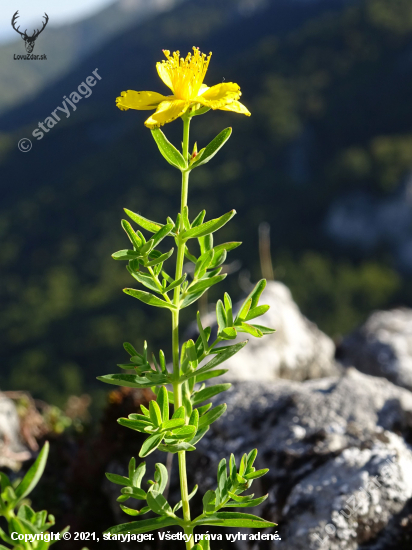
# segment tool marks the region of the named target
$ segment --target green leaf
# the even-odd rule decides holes
[[[185,419],[185,410],[184,406],[180,406],[179,408],[174,411],[172,418],[173,419],[181,418]]]
[[[216,498],[216,504],[219,504],[227,498],[227,492],[225,488],[227,481],[227,467],[226,460],[224,457],[220,462],[218,466],[217,476],[218,484],[218,488],[219,498],[220,502],[218,503]]]
[[[228,327],[224,329],[219,334],[219,336],[222,338],[226,340],[232,340],[236,338],[237,336],[237,332],[236,328],[232,327]]]
[[[110,473],[106,473],[106,478],[113,483],[120,485],[127,486],[129,486],[130,482],[130,480],[126,477],[115,474]]]
[[[275,526],[276,524],[267,521],[254,515],[237,512],[217,512],[204,518],[199,518],[194,521],[197,525],[209,525],[229,527],[252,528],[267,528]]]
[[[224,250],[218,254],[215,254],[213,259],[209,267],[209,269],[218,267],[222,265],[225,261],[227,256],[227,252]]]
[[[145,229],[150,232],[155,233],[160,230],[163,226],[164,225],[152,221],[147,219],[142,216],[131,211],[127,209],[124,209],[125,213],[136,223],[141,227]]]
[[[166,293],[172,290],[176,287],[180,285],[186,280],[187,274],[185,273],[182,277],[178,279],[173,281],[165,290],[164,292]]]
[[[154,477],[156,484],[157,485],[153,486],[153,490],[155,490],[159,492],[159,493],[163,493],[167,485],[168,479],[168,473],[167,469],[165,465],[161,463],[157,463],[155,466],[155,473]]]
[[[196,445],[205,435],[208,431],[209,430],[209,426],[206,426],[196,432],[196,434],[193,439],[188,442],[192,445]]]
[[[143,458],[147,456],[153,452],[160,444],[163,438],[163,434],[154,434],[146,439],[146,440],[143,444],[139,453],[139,457]]]
[[[256,329],[260,331],[262,334],[263,335],[273,334],[276,330],[264,326],[253,324],[255,325],[250,325],[252,326]]]
[[[131,516],[136,516],[141,515],[146,512],[144,511],[148,511],[151,509],[148,507],[146,507],[139,511],[128,507],[124,505],[120,504],[120,509],[121,507],[122,511]]]
[[[143,433],[147,433],[146,430],[147,426],[148,427],[153,425],[139,420],[120,418],[117,421],[119,425],[138,431]]]
[[[17,516],[21,519],[24,519],[30,522],[34,519],[36,515],[34,511],[30,508],[30,506],[24,504],[19,507]]]
[[[268,498],[268,494],[265,495],[261,497],[255,499],[251,499],[246,497],[239,497],[233,493],[229,492],[229,494],[234,501],[235,499],[235,502],[230,502],[225,505],[225,507],[236,507],[234,508],[241,507],[254,507],[259,505],[263,502]],[[243,500],[238,500],[238,499],[242,499]]]
[[[250,452],[247,456],[247,461],[246,472],[248,473],[250,472],[258,453],[257,449],[254,449],[250,451]]]
[[[176,310],[176,306],[161,299],[147,292],[128,288],[124,289],[123,288],[123,292],[151,306],[164,308],[172,310]]]
[[[146,493],[143,489],[134,487],[124,487],[121,491],[122,495],[127,495],[130,497],[128,498],[133,498],[137,500],[146,500],[147,493],[146,495]]]
[[[221,300],[218,300],[218,301],[216,305],[216,316],[218,324],[219,330],[220,333],[227,326],[227,322],[225,310],[223,304]]]
[[[193,437],[196,431],[196,430],[195,426],[186,425],[179,428],[174,429],[172,433],[167,435],[165,438],[166,443],[169,443],[169,439],[170,440],[178,440],[189,439]],[[173,442],[171,441],[170,441],[171,444]]]
[[[186,161],[182,155],[168,140],[164,134],[159,128],[156,128],[151,131],[154,139],[162,155],[167,161],[170,164],[178,169],[183,170],[187,167]]]
[[[162,494],[158,492],[153,490],[148,492],[147,497],[147,502],[152,511],[159,515],[164,516],[170,516],[174,517],[172,510],[170,505]]]
[[[151,261],[145,264],[146,267],[151,267],[164,262],[173,255],[174,248],[173,248],[168,252],[159,256],[157,256]]]
[[[222,227],[236,214],[236,210],[232,210],[218,218],[209,221],[191,229],[189,231],[185,231],[182,235],[182,238],[186,241],[192,238],[199,238],[210,234],[216,231]]]
[[[151,518],[151,519],[127,523],[114,526],[105,531],[105,533],[116,534],[128,534],[126,533],[136,534],[143,533],[172,526],[173,525],[180,525],[179,520],[174,518],[162,516],[161,517]]]
[[[132,480],[136,467],[136,461],[134,457],[132,457],[129,462],[128,469],[128,471],[129,479]]]
[[[97,377],[98,380],[105,383],[127,387],[138,388],[148,388],[153,387],[154,381],[142,376],[138,376],[133,374],[111,374]],[[168,382],[167,378],[163,375],[157,375],[158,377],[156,384],[160,385]]]
[[[215,509],[216,495],[215,491],[211,490],[208,490],[203,497],[202,501],[203,503],[203,509],[206,514],[209,513],[213,513]]]
[[[7,488],[5,487],[11,486],[10,480],[6,474],[0,471],[0,477],[1,491],[3,491]]]
[[[43,474],[46,464],[49,451],[49,444],[50,443],[46,442],[43,447],[34,463],[30,468],[20,483],[15,490],[15,494],[18,500],[21,500],[30,494],[31,492],[36,486]]]
[[[227,406],[226,404],[221,404],[211,410],[199,418],[199,429],[201,429],[207,426],[208,426],[214,422],[222,415],[223,415],[226,410]]]
[[[246,299],[236,317],[235,322],[237,324],[245,319],[251,307],[252,301],[251,297],[250,299]]]
[[[129,266],[127,266],[127,269],[130,274],[139,282],[151,290],[158,293],[161,293],[161,291],[157,285],[155,281],[151,275],[137,271],[135,271]]]
[[[189,212],[188,206],[187,205],[183,208],[182,215],[182,219],[183,225],[186,230],[190,229]]]
[[[162,423],[162,416],[160,408],[157,402],[153,400],[149,401],[149,406],[150,418],[155,427],[159,427]]]
[[[169,403],[168,394],[167,390],[165,386],[162,386],[157,396],[157,403],[159,407],[161,413],[162,425],[169,420]]]
[[[222,392],[227,391],[231,386],[230,382],[224,384],[220,384],[212,386],[209,386],[202,390],[195,393],[192,397],[192,403],[194,406],[206,400],[211,398],[216,395]]]
[[[244,322],[242,322],[240,326],[237,326],[237,329],[241,332],[245,332],[250,334],[255,337],[261,338],[263,336],[262,332],[252,325],[250,325]]]
[[[211,263],[213,259],[214,253],[213,249],[208,251],[207,251],[199,257],[197,261],[195,266],[194,277],[195,279],[200,278],[202,278],[203,274],[204,274]]]
[[[204,289],[200,291],[195,293],[191,293],[187,294],[180,304],[180,309],[186,308],[194,302],[198,300],[206,291],[208,289]]]
[[[176,428],[183,426],[185,423],[185,419],[183,418],[180,418],[176,419],[172,419],[165,422],[163,422],[161,427],[162,431],[170,431]]]
[[[122,227],[128,236],[130,241],[137,250],[141,247],[143,243],[142,242],[140,238],[136,233],[130,223],[126,220],[121,220],[121,223]]]
[[[112,258],[115,260],[121,260],[119,261],[128,260],[132,260],[141,256],[140,252],[137,252],[133,250],[124,249],[116,252],[112,254]]]
[[[250,308],[252,310],[258,306],[259,299],[262,293],[266,286],[266,280],[262,279],[256,284],[254,288],[248,296],[245,301],[237,317],[236,316],[236,321],[239,319],[243,321],[246,317]],[[246,306],[250,302],[249,308]]]
[[[174,226],[174,225],[173,221],[172,223],[168,223],[168,224],[163,226],[150,240],[153,241],[153,248],[157,246],[167,235],[169,235],[172,230]]]
[[[185,245],[185,249],[184,253],[186,258],[193,263],[196,264],[197,260],[197,258],[190,253],[188,249],[187,245]]]
[[[264,314],[270,309],[270,305],[261,305],[251,309],[247,315],[244,320],[247,321],[251,320]]]
[[[124,348],[127,353],[131,356],[138,356],[141,354],[138,354],[135,348],[130,343],[126,342],[124,342],[123,345]]]
[[[133,475],[132,482],[133,486],[139,488],[140,488],[141,482],[144,475],[146,471],[146,466],[145,462],[143,462],[139,464],[139,465],[136,469]]]
[[[159,450],[163,452],[166,452],[174,454],[179,452],[182,451],[194,451],[195,447],[190,443],[192,442],[185,442],[184,441],[174,444],[169,444],[165,445],[165,444],[159,446]]]
[[[216,369],[218,370],[213,370],[205,373],[202,375],[196,375],[196,383],[199,383],[212,378],[218,377],[228,372],[228,369]]]
[[[232,128],[226,128],[221,132],[207,145],[199,159],[194,161],[191,165],[191,168],[194,168],[210,161],[216,154],[219,150],[226,142],[229,138],[232,132]]]
[[[202,210],[196,217],[193,221],[191,225],[193,226],[191,227],[195,227],[203,223],[204,218],[206,214],[206,210]]]
[[[262,469],[254,472],[249,473],[245,475],[243,475],[244,478],[248,480],[255,479],[259,478],[265,475],[269,470],[270,469]]]
[[[227,274],[222,274],[224,275],[219,275],[214,277],[200,280],[194,284],[191,285],[186,292],[187,295],[191,295],[199,293],[204,291],[214,285],[222,281],[226,278]]]

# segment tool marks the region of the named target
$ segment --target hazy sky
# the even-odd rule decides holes
[[[22,29],[31,28],[34,24],[36,28],[40,25],[44,11],[49,15],[49,24],[54,25],[74,21],[97,11],[103,7],[113,2],[113,0],[71,0],[67,1],[57,0],[8,0],[2,4],[0,11],[0,42],[2,42],[15,39],[17,35],[11,26],[11,19],[14,13],[19,9],[19,19]]]

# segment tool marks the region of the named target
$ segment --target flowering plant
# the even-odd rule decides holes
[[[141,405],[141,411],[119,419],[119,424],[147,435],[138,456],[144,458],[157,449],[164,452],[178,454],[181,500],[172,507],[163,494],[168,482],[168,471],[161,462],[155,465],[154,479],[148,481],[148,491],[141,487],[146,468],[145,461],[136,466],[135,458],[130,460],[128,477],[110,473],[106,474],[109,480],[123,487],[118,500],[123,511],[128,515],[140,517],[152,511],[157,517],[130,522],[110,528],[106,533],[111,535],[138,534],[172,526],[179,526],[184,529],[186,548],[209,549],[209,541],[205,539],[195,545],[193,530],[199,526],[213,526],[267,528],[275,525],[251,514],[220,510],[258,506],[268,495],[257,498],[252,494],[241,496],[252,484],[253,480],[264,475],[268,470],[255,468],[256,448],[243,456],[238,465],[232,453],[228,463],[224,457],[217,468],[217,489],[207,491],[203,498],[203,513],[192,520],[189,501],[196,494],[197,486],[189,493],[186,472],[186,452],[192,451],[214,422],[226,411],[226,404],[221,404],[213,408],[211,403],[202,404],[229,388],[231,384],[204,384],[228,371],[217,367],[242,349],[247,342],[226,344],[241,332],[260,338],[274,330],[249,322],[265,313],[270,307],[258,303],[266,284],[265,280],[259,281],[235,316],[228,293],[216,305],[218,332],[215,340],[211,342],[211,328],[203,326],[199,311],[196,316],[199,336],[196,342],[190,339],[179,346],[179,312],[196,301],[212,286],[223,281],[222,266],[228,252],[239,246],[241,242],[229,242],[214,246],[213,235],[236,214],[233,210],[215,219],[205,221],[206,211],[202,211],[191,221],[187,204],[189,175],[191,171],[210,161],[231,136],[231,128],[225,129],[205,147],[198,151],[196,145],[189,154],[189,128],[192,117],[217,109],[250,115],[249,111],[239,100],[241,93],[238,85],[230,82],[208,87],[203,82],[211,58],[195,49],[182,59],[179,52],[164,51],[167,60],[157,64],[158,75],[174,94],[167,96],[154,92],[124,91],[115,102],[120,109],[156,110],[144,123],[151,129],[153,138],[166,161],[182,173],[181,206],[176,219],[168,217],[165,224],[152,221],[126,209],[129,218],[152,236],[147,239],[140,230],[135,231],[128,221],[122,219],[122,225],[131,243],[131,248],[114,252],[113,259],[127,261],[129,274],[148,290],[125,288],[125,293],[149,305],[169,310],[172,318],[172,344],[173,372],[168,371],[164,353],[153,354],[150,364],[146,342],[141,354],[129,342],[123,345],[131,359],[118,367],[134,373],[104,375],[98,379],[106,383],[137,388],[152,388],[158,398],[149,402],[149,409]],[[178,118],[183,120],[182,153],[169,142],[159,127]],[[175,274],[169,275],[163,265],[173,256],[174,248],[164,253],[156,248],[167,237],[173,238],[177,248]],[[146,502],[140,511],[122,504],[130,498]],[[183,271],[185,257],[194,264],[192,280]],[[169,403],[174,405],[173,416],[169,417]],[[198,253],[191,247],[197,241]],[[214,356],[204,365],[204,359]]]

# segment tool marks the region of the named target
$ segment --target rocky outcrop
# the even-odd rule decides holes
[[[257,318],[255,323],[277,329],[276,333],[259,339],[242,333],[237,341],[249,339],[247,346],[240,352],[225,363],[224,367],[230,370],[224,377],[229,380],[259,380],[263,381],[281,378],[301,380],[331,376],[339,374],[339,368],[334,360],[335,347],[333,341],[325,334],[318,329],[316,325],[303,316],[293,299],[289,289],[282,283],[274,281],[269,281],[259,303],[271,305],[270,309],[264,316]],[[240,303],[234,306],[235,311],[241,308]]]
[[[345,338],[339,349],[339,357],[343,364],[355,366],[359,370],[367,374],[386,378],[395,384],[412,390],[412,309],[401,308],[388,311],[379,311],[372,314],[364,325]]]
[[[412,442],[412,394],[384,380],[363,375],[354,369],[349,369],[343,377],[308,381],[301,383],[280,380],[276,382],[238,382],[223,396],[229,407],[224,418],[214,424],[195,452],[188,454],[189,470],[192,474],[191,484],[199,483],[202,493],[216,484],[216,470],[219,459],[233,452],[237,458],[257,446],[259,451],[256,468],[269,467],[271,472],[254,484],[254,492],[259,495],[269,492],[269,499],[253,512],[279,524],[278,531],[282,539],[281,547],[290,550],[320,549],[325,550],[354,550],[362,548],[377,550],[399,549],[412,533],[408,517],[412,498],[412,452],[408,444]],[[389,529],[396,544],[391,546],[387,539]]]
[[[12,469],[18,469],[23,461],[27,460],[31,457],[31,453],[27,449],[22,443],[20,432],[20,422],[14,402],[0,392],[0,468],[6,467]]]

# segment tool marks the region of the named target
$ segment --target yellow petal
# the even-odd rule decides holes
[[[198,94],[199,95],[203,94],[203,93],[209,89],[211,89],[205,84],[201,84]]]
[[[231,111],[248,116],[251,116],[251,113],[249,111],[241,102],[237,101],[233,101],[220,108],[220,110]]]
[[[207,89],[196,98],[198,102],[213,109],[220,109],[228,103],[235,100],[239,99],[240,95],[241,95],[240,88],[237,84],[229,82],[227,83],[222,83],[211,87]]]
[[[164,100],[158,107],[155,113],[148,118],[145,122],[146,126],[151,129],[159,127],[176,119],[185,113],[191,102],[180,100]]]
[[[133,90],[129,90],[126,92],[122,92],[120,97],[116,97],[116,106],[121,110],[135,109],[138,110],[149,110],[154,109],[163,101],[167,98],[161,94],[154,92],[146,91],[138,92]]]
[[[174,93],[172,81],[170,75],[170,71],[167,64],[165,63],[160,62],[156,63],[156,68],[159,76],[166,86],[168,86]]]

